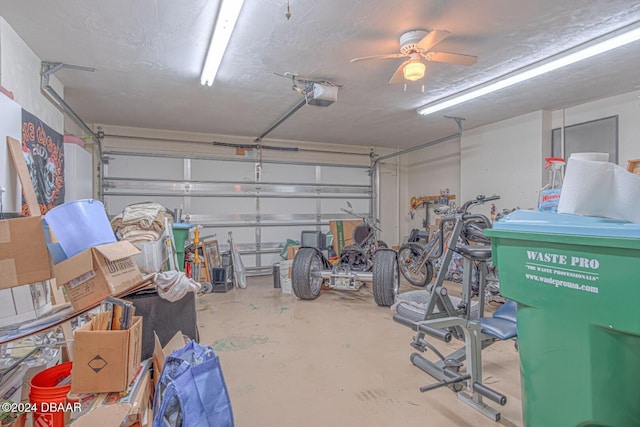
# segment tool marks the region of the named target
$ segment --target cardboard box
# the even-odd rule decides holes
[[[0,220],[0,289],[10,288],[21,285],[39,282],[50,279],[52,275],[42,222],[42,216],[29,217]]]
[[[344,221],[330,221],[330,230],[333,237],[333,247],[336,254],[340,256],[343,247],[349,245],[353,244],[353,232],[356,226],[361,224],[361,220],[348,220]]]
[[[58,285],[63,285],[74,310],[78,311],[98,303],[108,296],[121,293],[131,288],[141,280],[142,276],[133,256],[141,252],[128,241],[119,241],[90,248],[53,266]]]
[[[279,269],[281,289],[282,293],[289,294],[293,293],[291,281],[293,260],[289,260],[285,261],[280,261],[280,269]]]
[[[169,355],[173,352],[182,348],[186,345],[182,331],[178,331],[164,347],[161,346],[160,340],[154,331],[154,350],[152,358],[153,362],[153,386],[152,395],[155,395],[155,388],[162,372],[166,358]]]
[[[74,332],[74,358],[73,363],[71,392],[77,394],[87,393],[118,392],[125,391],[134,378],[139,369],[141,360],[142,324],[142,317],[136,316],[132,326],[126,330],[93,330],[93,322],[89,322]]]
[[[295,255],[300,248],[302,246],[298,245],[292,245],[294,246],[289,246],[287,249],[287,260],[293,260],[295,256]]]
[[[87,399],[82,405],[82,411],[72,413],[73,426],[87,426],[92,427],[96,426],[111,427],[134,426],[134,425],[145,426],[151,425],[150,413],[151,393],[151,359],[147,359],[140,364],[138,372],[124,395],[118,392],[102,393],[95,395],[88,394],[80,395],[82,400]]]

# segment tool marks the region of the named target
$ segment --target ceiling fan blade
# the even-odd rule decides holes
[[[399,53],[395,54],[389,54],[377,55],[362,57],[355,58],[350,61],[351,63],[364,60],[378,59],[397,58],[405,57],[406,55]]]
[[[418,49],[423,50],[428,50],[442,41],[448,37],[451,33],[445,30],[432,30],[421,40],[417,44]]]
[[[404,70],[403,72],[405,65],[406,65],[412,61],[408,60],[401,63],[389,81],[389,84],[394,84],[402,82],[404,79]]]
[[[477,60],[476,56],[455,53],[441,52],[429,52],[423,56],[427,61],[443,62],[469,66],[475,64]]]

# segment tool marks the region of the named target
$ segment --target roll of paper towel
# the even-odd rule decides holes
[[[640,175],[628,172],[623,168],[610,162],[602,161],[582,160],[572,155],[568,161],[558,208],[558,213],[564,213],[612,218],[625,220],[635,223],[640,223]]]

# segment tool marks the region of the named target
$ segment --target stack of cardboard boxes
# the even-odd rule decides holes
[[[47,244],[41,216],[0,220],[0,290],[51,280],[51,284],[62,288],[75,313],[79,313],[96,306],[108,296],[125,294],[143,283],[142,275],[134,258],[140,251],[127,241],[105,244],[89,248],[70,258],[60,260],[49,254],[48,245],[55,255],[55,244]],[[125,330],[94,330],[93,320],[75,331],[72,376],[72,393],[80,399],[86,399],[86,395],[99,396],[99,400],[93,400],[89,408],[96,409],[114,402],[127,403],[132,424],[146,425],[145,416],[149,406],[150,383],[149,362],[141,364],[142,317],[136,317],[131,327]],[[105,412],[122,410],[123,406],[114,406]]]

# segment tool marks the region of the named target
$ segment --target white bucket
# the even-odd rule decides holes
[[[58,240],[67,257],[71,257],[91,247],[103,244],[116,242],[116,238],[109,221],[103,204],[99,201],[91,199],[84,199],[65,203],[54,208],[45,214],[44,218]]]

